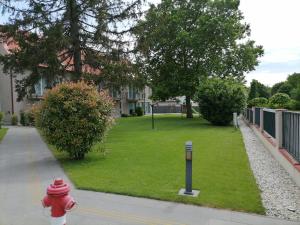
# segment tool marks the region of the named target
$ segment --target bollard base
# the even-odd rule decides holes
[[[192,192],[191,193],[187,193],[185,188],[183,188],[179,190],[178,195],[184,196],[197,197],[200,193],[200,191],[198,190],[192,190]]]

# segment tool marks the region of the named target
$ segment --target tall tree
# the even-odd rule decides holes
[[[119,0],[23,0],[21,5],[12,0],[2,0],[0,3],[0,8],[5,13],[10,15],[9,23],[1,27],[2,38],[9,38],[5,41],[17,42],[18,48],[13,51],[9,54],[0,58],[0,62],[4,64],[4,71],[11,70],[17,72],[31,71],[31,74],[18,81],[19,97],[22,98],[26,92],[26,88],[36,82],[36,79],[42,74],[52,81],[59,75],[64,76],[66,71],[73,71],[72,79],[77,80],[81,78],[85,72],[101,72],[101,78],[106,79],[107,82],[116,82],[125,79],[123,75],[128,75],[132,74],[129,69],[130,65],[127,60],[130,47],[130,39],[128,34],[131,30],[135,20],[139,15],[141,0],[124,1]]]
[[[153,90],[153,95],[163,99],[182,95],[186,96],[187,112],[187,119],[192,117],[191,101],[200,82],[207,77],[215,76],[223,78],[232,77],[244,82],[244,73],[253,70],[258,63],[257,58],[263,54],[263,50],[261,46],[256,46],[253,40],[249,40],[250,30],[249,25],[243,22],[243,16],[239,8],[239,0],[162,0],[161,4],[151,6],[144,19],[139,22],[135,32],[138,41],[137,48],[139,54],[138,61],[142,68],[142,72],[148,80]]]
[[[283,85],[282,84],[278,90],[278,93],[284,93],[289,95],[290,96],[291,96],[291,92],[293,88],[292,85],[291,86],[288,82],[284,82]]]
[[[254,98],[260,97],[269,98],[270,96],[270,88],[266,86],[258,81],[254,79],[253,79],[250,85],[249,96],[248,95],[248,100],[250,100]]]

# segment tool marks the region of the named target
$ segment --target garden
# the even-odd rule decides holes
[[[77,188],[82,189],[145,197],[222,208],[258,213],[265,213],[261,202],[260,193],[250,168],[240,131],[230,126],[222,127],[213,126],[203,119],[196,118],[188,120],[178,115],[155,116],[156,130],[151,130],[151,118],[147,116],[143,117],[123,118],[118,119],[115,126],[109,132],[105,143],[94,145],[94,150],[86,156],[85,161],[76,161],[69,159],[67,153],[57,151],[53,146],[49,146]],[[193,143],[193,188],[202,191],[197,198],[179,196],[177,191],[185,185],[185,172],[184,143],[190,139]],[[100,150],[106,148],[105,152]]]

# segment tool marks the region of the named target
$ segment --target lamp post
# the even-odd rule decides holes
[[[152,103],[151,106],[152,122],[152,129],[156,128],[155,127],[154,120],[154,106],[159,104],[157,103],[157,101],[156,103]]]
[[[185,194],[191,195],[193,194],[192,187],[192,143],[193,142],[189,141],[185,143],[186,159],[186,183]]]
[[[178,194],[180,195],[187,196],[196,197],[199,195],[200,191],[198,190],[193,190],[192,187],[192,143],[191,141],[187,141],[185,144],[185,155],[186,167],[186,171],[185,188],[180,189]]]

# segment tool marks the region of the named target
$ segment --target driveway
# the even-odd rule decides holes
[[[41,204],[41,200],[45,194],[46,187],[52,182],[55,177],[61,177],[68,182],[70,182],[57,162],[40,137],[36,129],[23,127],[11,127],[0,145],[0,225],[43,225],[49,224],[49,211],[42,208]],[[181,225],[185,224],[196,225],[290,225],[300,225],[300,222],[295,222],[280,220],[263,216],[202,207],[174,203],[168,202],[110,194],[78,190],[73,189],[71,193],[78,203],[78,207],[67,215],[67,224],[78,225],[133,225],[137,224],[154,225]]]

